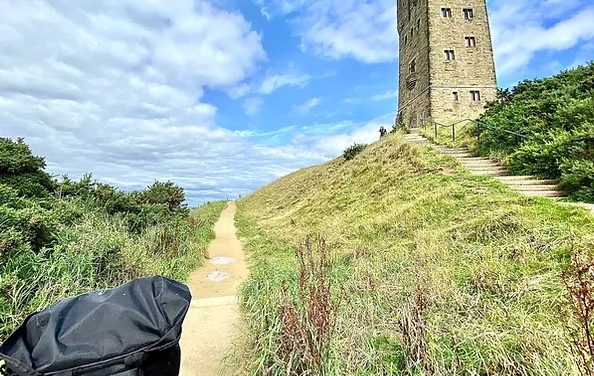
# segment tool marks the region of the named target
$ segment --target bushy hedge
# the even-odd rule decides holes
[[[513,171],[519,174],[530,174],[545,178],[559,179],[562,187],[574,198],[594,202],[594,185],[591,178],[594,174],[593,162],[594,158],[594,64],[590,63],[584,66],[569,70],[549,78],[523,81],[511,90],[500,91],[498,101],[489,104],[487,111],[480,120],[495,127],[495,129],[482,128],[477,150],[480,154],[504,157]],[[502,131],[505,129],[528,137],[524,138]]]
[[[170,182],[155,182],[144,190],[125,192],[113,186],[96,182],[89,173],[76,182],[66,176],[58,180],[45,173],[45,159],[34,155],[24,141],[0,138],[0,342],[27,314],[44,307],[60,298],[95,289],[108,287],[142,275],[161,274],[180,279],[184,278],[203,258],[203,251],[212,236],[211,227],[222,206],[217,204],[205,221],[197,221],[190,214],[184,203],[185,197],[183,189]]]
[[[353,159],[367,147],[367,144],[363,144],[355,143],[354,144],[345,149],[343,153],[343,157],[348,161]]]

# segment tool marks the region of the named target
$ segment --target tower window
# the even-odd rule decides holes
[[[409,73],[415,73],[416,71],[416,59],[414,59],[410,62],[409,67]]]
[[[463,9],[464,19],[469,20],[473,19],[474,17],[474,13],[472,8],[465,8]]]
[[[408,35],[405,35],[404,38],[404,45],[407,45],[408,43]]]
[[[421,21],[420,17],[417,21],[417,29],[420,30],[421,25]]]
[[[448,50],[444,50],[445,58],[448,62],[449,61],[455,60],[455,53],[453,49],[446,49]]]
[[[410,30],[411,35],[411,39],[414,35],[414,27],[411,27],[411,32]]]
[[[443,7],[442,9],[441,7],[442,17],[447,18],[452,18],[452,9],[450,8]]]
[[[452,93],[452,97],[453,101],[459,101],[459,95],[457,91]]]
[[[480,91],[476,90],[471,90],[470,93],[470,97],[472,101],[479,101],[481,100],[481,96]]]
[[[466,42],[466,46],[469,47],[476,47],[476,38],[473,36],[466,36],[465,38]]]

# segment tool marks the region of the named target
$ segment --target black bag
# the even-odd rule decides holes
[[[47,309],[31,315],[0,347],[0,364],[4,363],[4,374],[11,376],[39,376],[43,375],[66,376],[105,376],[109,375],[126,376],[178,376],[180,367],[180,351],[179,342],[183,322],[191,300],[191,294],[185,285],[163,277],[139,278],[114,289],[85,294],[62,301]]]

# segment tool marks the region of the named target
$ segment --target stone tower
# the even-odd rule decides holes
[[[467,118],[475,119],[483,113],[485,104],[496,98],[496,77],[486,0],[398,0],[397,26],[400,40],[399,63],[399,101],[398,118],[408,127],[418,127],[426,121],[433,121],[446,125]]]

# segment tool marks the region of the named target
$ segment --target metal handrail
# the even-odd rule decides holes
[[[438,135],[438,126],[445,128],[452,127],[452,141],[455,141],[456,136],[455,133],[455,126],[462,123],[467,122],[474,123],[477,127],[478,133],[477,138],[480,138],[480,127],[485,128],[502,132],[513,135],[513,136],[524,139],[529,139],[530,136],[525,135],[505,129],[499,128],[484,122],[478,120],[466,118],[448,125],[445,125],[438,122],[433,121],[434,125],[435,138],[437,141]]]

